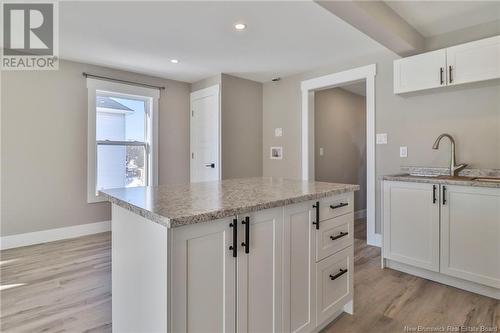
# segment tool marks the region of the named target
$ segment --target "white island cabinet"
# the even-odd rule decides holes
[[[389,267],[498,299],[500,299],[500,186],[494,182],[483,182],[465,178],[454,181],[428,177],[396,176],[386,176],[384,181],[383,210],[383,253],[384,263]]]
[[[113,332],[315,332],[325,326],[345,310],[352,313],[353,282],[353,192],[359,186],[263,178],[253,178],[186,185],[182,187],[164,187],[112,190],[102,192],[113,204],[112,236],[113,240]],[[184,205],[178,206],[184,200],[191,200]]]

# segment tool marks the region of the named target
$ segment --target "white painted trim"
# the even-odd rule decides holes
[[[149,184],[158,185],[158,122],[160,89],[143,87],[90,78],[87,78],[88,99],[87,150],[87,202],[92,203],[107,201],[100,196],[95,194],[96,182],[96,171],[97,155],[95,138],[96,136],[96,90],[107,92],[111,95],[126,95],[132,98],[136,97],[142,99],[150,100],[150,106],[152,110],[150,122],[150,126],[152,133],[148,133],[148,140],[151,144],[152,148],[149,166]]]
[[[217,95],[218,97],[218,146],[218,153],[219,179],[222,179],[222,150],[221,133],[222,129],[221,104],[220,83],[212,86],[192,92],[191,91],[190,98],[190,151],[189,155],[190,167],[190,179],[192,179],[192,172],[193,174],[191,159],[192,161],[191,155],[193,150],[191,144],[193,140],[192,133],[192,106],[194,100],[210,96]]]
[[[366,84],[366,122],[367,152],[367,244],[375,246],[381,247],[381,235],[375,233],[375,198],[376,184],[375,161],[375,86],[376,64],[369,65],[344,71],[323,76],[307,80],[301,82],[302,100],[302,179],[307,180],[314,180],[314,90],[321,90],[344,85],[348,83],[365,80]]]
[[[104,221],[100,222],[84,224],[68,227],[59,228],[40,231],[20,234],[0,237],[0,249],[2,250],[50,242],[78,237],[82,236],[110,231],[111,229],[111,221]]]
[[[366,209],[362,209],[362,210],[355,211],[354,213],[354,217],[355,221],[357,219],[366,218],[367,214],[367,213]]]

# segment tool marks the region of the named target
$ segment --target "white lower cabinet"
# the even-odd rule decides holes
[[[319,231],[314,225],[316,214],[315,201],[305,202],[241,215],[212,222],[195,224],[173,229],[171,237],[171,299],[170,327],[172,332],[314,332],[334,318],[345,304],[352,300],[352,279],[353,267],[352,224],[353,215],[348,208],[346,214],[322,221]],[[329,240],[334,246],[316,263],[317,235],[329,235]],[[352,208],[352,196],[343,194],[340,200],[348,199]],[[350,237],[344,236],[343,232],[348,232]]]
[[[384,181],[383,212],[383,258],[389,260],[435,272],[437,274],[429,274],[424,271],[406,270],[410,272],[416,272],[425,277],[497,298],[500,293],[500,188],[491,188],[388,181]]]
[[[232,244],[232,218],[226,218],[221,220],[208,223],[195,224],[173,229],[172,281],[171,296],[172,311],[171,332],[234,332],[236,320],[235,314],[236,302],[236,260],[228,249]]]
[[[237,332],[282,332],[281,323],[282,311],[281,307],[282,277],[283,208],[275,208],[248,214],[239,218],[239,233],[241,237],[240,248],[237,259],[237,312]]]
[[[496,288],[500,288],[500,189],[458,186],[452,186],[444,185],[444,195],[446,199],[442,204],[441,211],[441,272],[456,277],[476,282]]]
[[[423,183],[397,182],[384,182],[384,219],[383,242],[384,257],[418,267],[438,272],[439,268],[439,206],[438,189],[436,185]]]
[[[323,260],[316,265],[316,306],[317,322],[322,323],[341,309],[352,298],[353,288],[353,247],[351,246]]]
[[[315,264],[314,245],[314,232],[313,223],[314,209],[311,202],[306,202],[287,206],[285,207],[284,214],[285,219],[284,230],[284,252],[291,254],[284,257],[284,305],[284,332],[292,332],[296,333],[303,332],[311,332],[315,327],[316,320],[315,315],[315,293],[314,268]]]

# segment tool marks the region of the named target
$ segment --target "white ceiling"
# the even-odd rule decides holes
[[[356,56],[365,56],[383,50],[382,46],[324,9],[311,1],[287,2],[158,2],[110,2],[60,2],[59,14],[60,20],[60,58],[106,66],[189,82],[193,82],[222,72],[258,81],[265,82],[276,76],[285,76],[327,65]],[[249,28],[242,32],[234,31],[233,24],[237,22],[245,22]],[[179,64],[169,63],[172,58],[179,59]]]
[[[500,1],[385,1],[389,6],[404,19],[425,37],[429,37],[489,22],[500,20]]]

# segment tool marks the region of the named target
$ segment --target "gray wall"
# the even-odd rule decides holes
[[[191,84],[192,92],[218,84],[220,85],[221,99],[221,135],[222,147],[221,151],[222,167],[222,179],[262,176],[262,103],[263,99],[262,92],[263,87],[262,83],[236,77],[226,74],[220,74]]]
[[[222,179],[262,176],[262,132],[263,128],[262,119],[262,84],[254,81],[239,78],[222,73],[221,105],[222,123]]]
[[[358,184],[362,187],[355,193],[355,211],[366,209],[366,100],[364,96],[357,95],[340,88],[333,88],[316,92],[314,101],[315,109],[314,119],[315,125],[315,177],[317,181]],[[319,152],[321,147],[325,151],[322,157]]]
[[[102,221],[110,219],[110,207],[108,203],[87,204],[86,197],[87,102],[86,80],[82,76],[82,71],[125,79],[163,85],[168,88],[161,94],[159,109],[159,180],[160,184],[187,182],[189,177],[189,84],[73,62],[61,61],[59,71],[22,71],[2,72],[1,84],[2,106],[1,140],[2,173],[1,234],[3,236]]]
[[[500,85],[498,80],[461,86],[449,87],[402,96],[393,94],[393,60],[399,58],[389,50],[378,54],[356,58],[321,69],[285,78],[278,82],[265,83],[263,93],[263,176],[282,176],[292,178],[301,178],[301,98],[300,81],[307,79],[369,64],[377,63],[376,88],[376,133],[388,133],[388,145],[376,145],[376,177],[386,174],[398,173],[401,166],[446,166],[449,158],[449,144],[443,144],[438,152],[430,148],[439,133],[448,132],[457,139],[457,161],[469,163],[471,167],[488,168],[500,168]],[[269,146],[284,145],[284,160],[269,160]],[[377,221],[376,228],[380,231],[380,184],[377,179],[376,200]],[[408,146],[408,158],[399,158],[399,146]],[[274,137],[275,127],[282,127],[285,135],[280,138]]]

